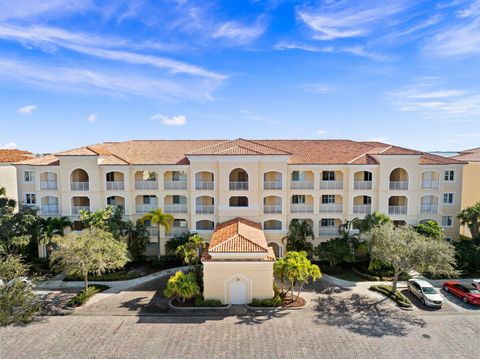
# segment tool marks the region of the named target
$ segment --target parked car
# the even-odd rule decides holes
[[[408,287],[409,291],[419,299],[422,303],[424,305],[432,307],[442,307],[443,303],[443,298],[438,292],[431,284],[424,280],[416,279],[410,279],[408,282]]]
[[[475,287],[476,286],[471,285],[463,284],[457,281],[448,281],[443,284],[444,290],[451,293],[456,296],[462,299],[466,303],[477,305],[480,305],[480,290]]]
[[[480,290],[480,279],[476,279],[472,281],[472,285],[479,290]]]

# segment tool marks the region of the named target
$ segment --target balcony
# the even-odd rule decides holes
[[[147,227],[147,231],[149,232],[149,236],[152,237],[158,237],[158,234],[159,232],[157,227]]]
[[[107,181],[106,184],[106,189],[109,190],[123,190],[125,189],[125,185],[123,181]]]
[[[171,213],[169,214],[180,213],[187,213],[188,211],[188,209],[187,204],[166,204],[165,203],[164,208],[165,213]]]
[[[264,186],[264,190],[281,190],[282,188],[282,182],[281,180],[277,180],[275,181],[264,181],[263,188]]]
[[[353,213],[356,214],[371,214],[372,210],[372,209],[371,205],[353,205]]]
[[[247,181],[230,181],[229,184],[229,189],[232,190],[248,190],[249,186]]]
[[[147,213],[148,213],[157,209],[159,205],[155,204],[137,204],[136,207],[136,213],[142,214]]]
[[[338,228],[334,227],[320,227],[319,230],[319,236],[323,238],[327,237],[330,238],[338,237],[340,234]]]
[[[408,190],[408,181],[390,181],[389,188],[391,190]]]
[[[71,191],[88,191],[89,189],[89,182],[71,182]]]
[[[185,180],[180,180],[176,181],[172,180],[173,181],[165,181],[164,184],[164,189],[167,190],[182,190],[187,189],[187,181]]]
[[[372,188],[372,181],[354,181],[354,189],[357,190],[371,190]]]
[[[388,214],[393,215],[402,215],[407,214],[407,206],[405,205],[401,205],[399,206],[389,206],[388,209]]]
[[[59,205],[42,205],[40,211],[41,215],[58,215],[59,213]]]
[[[424,189],[439,189],[439,181],[435,180],[423,180],[421,184],[421,188]]]
[[[214,214],[214,205],[196,205],[196,214]]]
[[[343,211],[343,204],[321,204],[320,207],[320,213],[342,213]]]
[[[423,213],[438,213],[438,204],[421,204],[420,212]]]
[[[282,212],[282,205],[280,204],[276,204],[274,205],[265,205],[263,206],[264,210],[263,214],[281,214]]]
[[[156,181],[138,180],[136,180],[135,183],[135,189],[138,190],[157,190],[158,188],[158,182]]]
[[[195,183],[195,189],[198,190],[213,190],[214,188],[214,181],[201,180],[197,180]]]
[[[320,183],[320,189],[343,189],[343,181],[326,181],[322,180]]]
[[[178,227],[172,227],[166,234],[167,237],[172,237],[181,235],[181,234],[189,232],[190,231],[186,228]]]
[[[43,190],[58,190],[58,182],[56,181],[41,181],[40,184],[40,189]]]
[[[292,180],[291,183],[291,189],[313,189],[314,187],[314,182],[309,180],[305,180],[301,181],[300,180],[296,181],[297,180]]]
[[[314,206],[312,205],[314,204],[291,204],[291,213],[313,213]]]
[[[80,211],[84,210],[86,211],[90,211],[90,207],[88,206],[81,206],[73,205],[72,208],[72,214],[75,215],[81,214],[80,213]]]

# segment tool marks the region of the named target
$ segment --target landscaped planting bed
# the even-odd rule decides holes
[[[370,290],[378,292],[388,297],[397,303],[397,305],[403,308],[411,308],[412,304],[410,300],[404,295],[401,292],[397,291],[393,291],[393,287],[388,285],[374,285],[369,288]]]
[[[170,302],[172,306],[182,308],[222,308],[228,307],[228,305],[224,305],[220,300],[210,299],[205,300],[201,297],[196,297],[191,299],[190,299],[183,302],[177,299],[178,298],[173,298]]]
[[[67,302],[67,306],[72,307],[77,307],[82,305],[88,301],[92,296],[98,293],[106,290],[110,288],[109,286],[96,284],[88,287],[87,290],[83,289]]]

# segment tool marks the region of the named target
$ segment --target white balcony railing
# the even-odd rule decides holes
[[[196,214],[213,214],[214,212],[214,205],[196,205]]]
[[[158,188],[158,182],[156,181],[152,181],[138,180],[136,181],[135,182],[135,189],[138,190],[157,190]]]
[[[371,190],[372,188],[372,181],[354,181],[354,189],[357,190]]]
[[[54,215],[59,214],[59,205],[42,205],[40,211],[42,215]]]
[[[439,189],[439,181],[437,180],[426,180],[422,181],[422,189]]]
[[[164,189],[169,190],[180,190],[187,189],[187,182],[186,180],[184,181],[165,181],[164,184]]]
[[[313,208],[314,208],[313,204],[291,204],[291,213],[313,213]]]
[[[40,184],[40,189],[43,190],[57,190],[58,188],[58,182],[56,181],[41,181]]]
[[[334,227],[320,227],[319,230],[319,236],[322,237],[329,237],[331,238],[338,237],[340,233],[339,232],[338,228]]]
[[[389,186],[390,190],[408,190],[408,181],[390,181],[390,185]]]
[[[264,190],[281,190],[282,188],[282,181],[280,180],[275,180],[273,181],[264,181]]]
[[[438,213],[438,204],[421,204],[420,212],[423,213]]]
[[[290,185],[291,189],[313,189],[314,187],[314,182],[312,181],[307,180],[299,181],[294,181],[292,180]]]
[[[392,215],[396,215],[407,214],[407,206],[389,206],[388,209],[388,213]]]
[[[107,181],[106,184],[106,189],[109,190],[123,190],[125,189],[125,185],[123,181]]]
[[[249,186],[247,181],[230,181],[229,184],[229,189],[232,190],[248,190]]]
[[[353,205],[353,213],[356,214],[371,214],[372,210],[372,209],[371,205]]]
[[[320,189],[343,189],[343,181],[321,181],[320,184]]]
[[[73,205],[72,208],[72,214],[74,215],[78,215],[82,210],[89,211],[90,211],[90,207],[88,206],[79,206]]]
[[[173,213],[187,213],[188,211],[187,204],[165,204],[164,209],[165,212],[168,213],[172,214]]]
[[[152,237],[158,237],[158,234],[159,232],[157,227],[147,227],[148,233],[149,231],[149,236]]]
[[[199,180],[195,182],[195,189],[198,190],[213,190],[214,188],[214,181],[207,181]]]
[[[275,205],[265,205],[263,206],[264,210],[264,214],[281,214],[282,212],[282,206],[281,204],[277,204]]]
[[[342,213],[343,211],[343,204],[321,204],[320,207],[320,213]]]
[[[74,191],[88,191],[89,189],[89,184],[88,180],[87,182],[81,181],[83,182],[71,182],[71,190]]]
[[[168,237],[172,237],[180,235],[188,232],[188,230],[187,228],[173,227],[166,233],[167,238]]]
[[[136,205],[136,213],[147,213],[155,210],[158,208],[158,204],[138,204],[140,205]]]

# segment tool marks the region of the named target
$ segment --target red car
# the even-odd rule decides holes
[[[456,296],[460,298],[466,303],[468,303],[476,305],[480,305],[480,291],[472,285],[468,285],[455,281],[448,281],[443,284],[444,290],[451,293]]]

